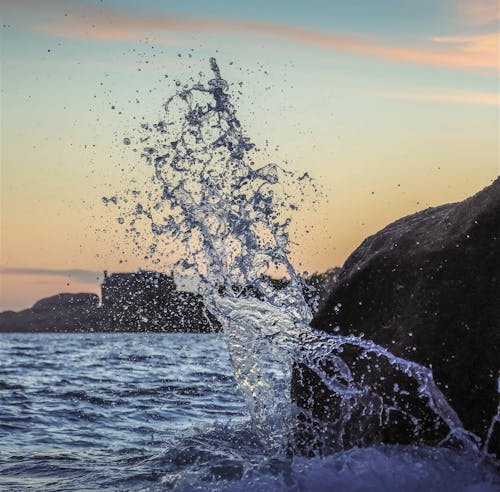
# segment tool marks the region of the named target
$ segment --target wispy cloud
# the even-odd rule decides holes
[[[378,94],[380,96],[389,99],[424,101],[448,103],[457,103],[490,106],[499,106],[500,102],[499,93],[463,90],[448,88],[417,88],[403,91]]]
[[[499,33],[493,33],[491,34],[486,34],[470,36],[459,36],[437,37],[433,38],[433,42],[439,44],[451,47],[458,53],[464,57],[477,58],[479,63],[483,63],[485,67],[488,66],[492,68],[499,66]]]
[[[57,5],[58,15],[49,15],[50,11],[44,8],[41,17],[33,16],[33,11],[41,10],[39,3],[32,0],[25,0],[21,5],[31,8],[30,28],[56,36],[81,40],[118,41],[130,41],[143,39],[147,37],[158,42],[172,43],[172,37],[164,37],[173,33],[201,33],[275,38],[298,44],[336,52],[349,53],[393,62],[406,63],[457,69],[479,69],[489,73],[498,71],[499,39],[499,32],[463,37],[436,37],[432,39],[422,40],[421,46],[404,46],[394,42],[385,42],[360,35],[348,35],[326,32],[289,25],[264,22],[193,17],[184,15],[169,14],[147,15],[143,13],[129,13],[115,9],[73,2],[63,2],[56,0],[44,2],[44,7]],[[5,0],[7,6],[16,4],[19,9],[19,3],[12,0]],[[484,14],[485,19],[491,15]]]
[[[65,270],[59,269],[46,269],[32,268],[10,267],[0,267],[0,274],[5,275],[18,275],[41,276],[45,277],[50,276],[63,277],[75,279],[82,283],[94,284],[99,281],[101,281],[104,273],[90,270],[76,269],[69,269]]]

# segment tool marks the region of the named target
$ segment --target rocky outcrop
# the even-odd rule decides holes
[[[331,333],[364,335],[394,354],[432,368],[435,381],[457,413],[466,428],[484,439],[498,407],[497,381],[500,366],[500,177],[494,183],[474,196],[461,202],[432,208],[398,220],[364,241],[346,261],[330,296],[311,324],[316,328]],[[292,393],[297,403],[313,414],[320,421],[331,417],[331,408],[335,403],[335,396],[319,382],[317,376],[310,372],[296,371]],[[407,434],[400,421],[395,427],[389,423],[386,429],[378,429],[377,437],[387,442],[413,442],[413,436]],[[422,441],[434,444],[443,434],[435,429],[428,428]],[[490,442],[490,451],[500,453],[500,433],[497,425]],[[375,383],[381,372],[369,372],[365,377]],[[393,385],[396,375],[390,374],[386,382]],[[344,358],[353,360],[357,355],[342,354]]]
[[[65,293],[46,298],[36,302],[33,307],[19,312],[7,311],[0,314],[0,332],[54,332],[77,331],[92,331],[98,329],[102,318],[99,306],[99,297],[95,294],[86,293],[74,294]]]
[[[125,331],[157,331],[180,332],[208,332],[219,331],[221,327],[217,320],[208,312],[201,296],[195,293],[178,290],[172,275],[165,274],[158,272],[141,270],[133,273],[115,273],[105,277],[102,287],[103,324],[107,327],[112,327],[116,330]]]

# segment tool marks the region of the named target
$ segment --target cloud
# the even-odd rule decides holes
[[[159,43],[164,42],[172,45],[172,37],[164,39],[167,34],[178,33],[200,33],[273,38],[330,51],[347,53],[389,61],[456,69],[475,69],[496,73],[498,69],[499,33],[495,33],[464,37],[437,37],[424,41],[423,46],[403,46],[358,35],[348,35],[325,32],[290,25],[251,21],[193,17],[184,15],[168,14],[147,15],[143,13],[128,13],[107,7],[55,0],[44,2],[44,8],[40,16],[33,16],[33,12],[40,11],[40,4],[32,0],[25,0],[21,5],[30,11],[31,19],[29,27],[34,30],[69,39],[107,41],[131,41],[149,38]],[[17,11],[19,15],[19,4],[10,0],[6,0],[6,5],[15,11],[13,5],[18,5]]]
[[[452,47],[458,53],[465,58],[471,59],[476,58],[480,64],[485,67],[498,68],[499,62],[499,33],[494,33],[490,34],[486,34],[470,36],[437,37],[433,38],[434,43]]]
[[[498,93],[463,90],[448,88],[429,88],[423,89],[419,88],[405,91],[379,94],[379,96],[390,99],[424,101],[450,103],[458,103],[479,105],[490,106],[494,106],[498,107],[500,103],[500,98]]]
[[[78,269],[70,269],[66,270],[52,269],[27,268],[15,267],[0,267],[0,273],[3,275],[51,276],[66,277],[70,277],[82,283],[93,284],[103,279],[103,273],[95,271]]]

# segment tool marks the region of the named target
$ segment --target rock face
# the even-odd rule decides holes
[[[435,381],[459,416],[465,428],[480,436],[484,440],[499,403],[497,384],[500,368],[500,177],[493,184],[465,201],[432,208],[398,220],[364,241],[347,260],[328,299],[313,321],[313,327],[331,333],[339,331],[342,335],[361,334],[397,355],[432,368]],[[335,397],[319,383],[314,374],[303,373],[300,379],[296,370],[292,394],[300,406],[310,408],[317,419],[332,417],[325,408],[334,404]],[[380,435],[385,442],[412,442],[412,436],[405,435],[404,427],[389,428]],[[500,454],[500,432],[497,424],[490,441],[489,451]],[[441,435],[431,429],[423,440],[433,445]]]

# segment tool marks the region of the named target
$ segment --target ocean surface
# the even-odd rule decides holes
[[[472,458],[444,449],[386,446],[346,451],[322,459],[271,455],[253,430],[249,414],[237,388],[223,335],[171,334],[96,334],[0,334],[0,491],[214,490],[395,491],[438,491],[491,492],[500,490],[499,477],[491,467]]]

